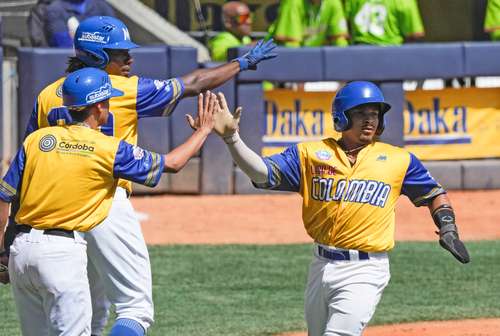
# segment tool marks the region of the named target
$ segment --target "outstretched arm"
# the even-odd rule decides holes
[[[230,62],[214,68],[206,69],[199,69],[181,78],[184,84],[184,96],[194,96],[204,91],[212,89],[223,84],[240,72],[250,69],[256,69],[257,64],[262,61],[276,57],[278,55],[271,51],[276,47],[272,39],[265,42],[262,40],[257,43],[248,53]]]
[[[431,201],[428,206],[434,221],[439,230],[439,242],[442,247],[447,250],[459,261],[464,264],[470,262],[470,256],[465,246],[458,236],[458,229],[455,223],[455,217],[453,209],[449,200],[446,194],[440,194]]]

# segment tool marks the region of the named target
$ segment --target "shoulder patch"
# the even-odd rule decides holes
[[[133,151],[133,155],[136,160],[141,160],[144,156],[144,150],[141,148],[137,146],[134,146]]]
[[[62,98],[62,84],[58,86],[56,90],[56,96],[60,98]]]

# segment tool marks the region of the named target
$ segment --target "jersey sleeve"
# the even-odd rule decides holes
[[[163,155],[145,150],[137,146],[133,146],[121,140],[116,155],[113,169],[113,173],[116,178],[121,178],[152,187],[156,186],[158,183],[162,174],[164,165],[164,159]]]
[[[489,0],[487,4],[486,14],[484,24],[484,28],[486,32],[492,32],[500,29],[500,0]]]
[[[284,44],[291,47],[299,47],[303,37],[303,32],[304,20],[303,16],[304,12],[302,0],[286,0],[280,2],[280,5],[277,18],[273,25],[273,30],[272,34],[275,39],[279,39],[289,41]]]
[[[423,34],[424,30],[418,6],[416,0],[406,0],[401,2],[402,5],[399,22],[401,31],[404,37],[409,36],[417,34]]]
[[[437,196],[446,192],[434,179],[429,172],[418,159],[416,156],[410,153],[410,162],[404,179],[401,193],[407,196],[412,201],[415,206],[427,205],[429,201],[430,201]]]
[[[36,99],[34,105],[33,109],[27,124],[24,136],[24,139],[29,135],[35,131],[39,129],[38,118],[38,99]]]
[[[347,24],[342,6],[341,0],[334,0],[332,3],[331,13],[328,24],[328,30],[327,32],[328,36],[340,36],[348,34]]]
[[[264,163],[266,164],[268,171],[268,180],[264,183],[253,183],[257,188],[264,189],[268,189],[286,191],[292,191],[299,192],[300,190],[301,171],[300,164],[300,159],[297,146],[297,144],[288,148],[284,152],[268,157],[264,158]]]
[[[9,203],[13,201],[17,198],[18,192],[20,188],[21,183],[24,170],[26,156],[25,153],[24,146],[22,146],[17,153],[8,170],[5,176],[0,181],[0,199],[4,201]]]
[[[167,80],[158,80],[140,77],[138,81],[137,96],[137,101],[136,105],[138,118],[162,116],[168,116],[175,108],[179,100],[182,96],[184,92],[184,84],[181,78],[175,78]]]

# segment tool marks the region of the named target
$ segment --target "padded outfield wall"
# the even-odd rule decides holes
[[[421,128],[434,138],[427,146],[438,146],[431,142],[447,134],[442,134],[444,129],[461,132],[457,137],[467,138],[469,129],[455,127],[462,103],[458,101],[456,111],[443,118],[443,110],[434,105],[427,109],[425,98],[411,98],[422,104],[413,103],[413,114],[409,114],[408,94],[403,89],[403,80],[423,80],[427,78],[451,78],[471,76],[500,76],[500,44],[486,43],[408,44],[400,47],[379,47],[361,46],[345,48],[330,47],[293,49],[278,48],[279,58],[260,64],[257,71],[244,72],[220,88],[226,95],[230,106],[242,105],[244,109],[240,132],[250,147],[264,154],[280,146],[309,139],[308,136],[320,137],[331,135],[330,102],[335,92],[322,92],[317,100],[306,92],[287,92],[283,101],[272,101],[272,92],[263,92],[262,81],[287,82],[304,82],[369,80],[376,81],[393,107],[386,120],[388,125],[381,140],[400,146],[408,146],[409,117],[421,125],[412,129],[415,134]],[[174,175],[164,175],[159,186],[153,189],[135,186],[138,193],[156,193],[160,192],[206,194],[256,193],[247,178],[233,164],[225,145],[215,136],[210,136],[199,156],[193,159],[183,171]],[[63,75],[70,50],[21,48],[19,52],[18,69],[19,76],[18,107],[20,142],[36,96],[44,86]],[[426,162],[429,169],[446,187],[454,189],[500,188],[500,163],[494,150],[475,157],[462,157],[458,155],[434,159]],[[133,72],[149,78],[164,79],[181,76],[201,67],[211,67],[217,64],[197,65],[195,48],[155,46],[134,50]],[[191,132],[183,115],[196,113],[196,103],[193,97],[181,101],[173,115],[168,118],[161,117],[139,120],[139,145],[163,153],[180,144]],[[499,123],[500,106],[493,102],[490,107],[487,103],[478,108],[482,114],[475,122],[480,127],[482,118],[493,124]],[[451,102],[463,96],[477,96],[477,101],[500,94],[500,90],[487,93],[477,89],[469,89],[478,91],[465,93],[457,91],[451,93]],[[496,136],[495,132],[483,133],[476,127],[472,140]],[[247,48],[230,50],[231,58],[243,54]],[[436,152],[446,153],[451,147],[445,147]],[[432,119],[426,130],[422,124]],[[466,106],[471,115],[475,108]],[[316,113],[312,118],[307,111]],[[441,122],[444,127],[434,127]],[[460,153],[461,149],[454,148],[455,152]],[[286,130],[279,135],[278,129]],[[485,107],[490,109],[487,113],[483,111]]]

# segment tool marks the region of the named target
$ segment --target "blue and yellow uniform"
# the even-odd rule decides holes
[[[117,185],[118,177],[150,186],[157,185],[163,171],[164,159],[162,155],[144,150],[117,138],[107,136],[83,125],[75,124],[67,126],[47,127],[34,132],[27,137],[4,178],[0,183],[0,199],[8,203],[19,197],[20,207],[16,216],[16,223],[26,224],[36,229],[60,229],[87,232],[103,221],[108,214]]]
[[[268,169],[268,182],[257,187],[276,190],[293,191],[300,193],[303,198],[302,214],[305,227],[308,233],[317,243],[340,248],[372,252],[381,252],[391,250],[394,245],[395,206],[400,193],[406,195],[417,206],[423,205],[445,191],[432,177],[427,170],[415,156],[401,148],[378,142],[373,143],[361,150],[357,157],[357,162],[352,166],[337,142],[332,138],[316,142],[301,143],[290,147],[283,152],[264,159]]]
[[[109,75],[113,87],[125,92],[123,96],[115,97],[110,100],[110,114],[106,125],[101,126],[100,130],[105,134],[116,137],[133,145],[137,145],[137,120],[141,118],[168,115],[173,111],[184,92],[184,84],[180,78],[175,78],[168,80],[156,80],[134,76],[128,77]],[[38,129],[52,125],[65,123],[64,119],[59,119],[59,115],[51,110],[62,105],[62,94],[61,87],[65,78],[61,78],[45,88],[38,96],[26,130],[26,136]],[[131,193],[131,182],[120,180],[119,185]]]

